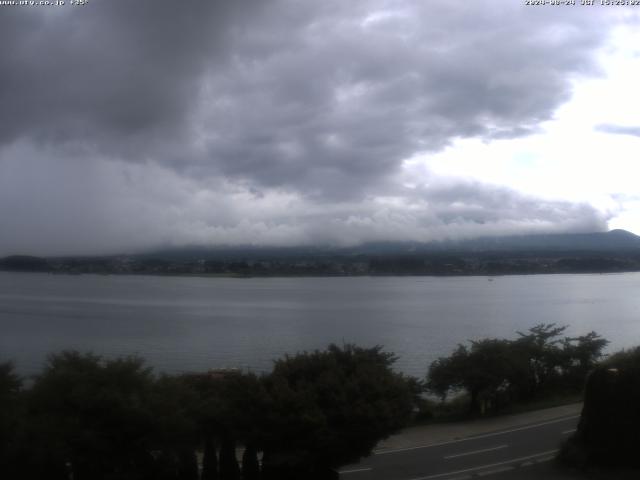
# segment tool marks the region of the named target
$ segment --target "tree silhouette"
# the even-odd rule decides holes
[[[542,394],[567,390],[579,391],[588,373],[602,356],[602,351],[608,342],[593,331],[583,336],[559,338],[567,327],[557,327],[553,324],[540,324],[529,329],[527,333],[518,332],[519,338],[514,340],[496,339],[486,339],[470,342],[470,346],[460,345],[447,357],[440,357],[429,366],[426,385],[428,390],[445,400],[448,394],[466,390],[470,398],[469,411],[473,414],[482,413],[488,409],[495,409],[514,401],[528,401]]]
[[[75,480],[113,478],[126,474],[142,474],[150,461],[148,432],[152,430],[153,418],[148,408],[148,399],[151,394],[153,378],[150,371],[139,358],[127,358],[104,362],[97,356],[72,352],[65,352],[50,357],[43,373],[37,377],[28,397],[30,423],[38,426],[32,447],[37,460],[35,476],[47,472],[37,472],[38,467],[72,474]]]
[[[276,361],[272,374],[265,380],[272,405],[267,409],[266,434],[264,439],[263,478],[319,478],[331,469],[355,461],[371,452],[376,443],[404,426],[410,418],[415,400],[415,393],[410,382],[403,376],[390,370],[396,357],[378,347],[366,349],[350,345],[339,347],[331,344],[326,351],[305,352]]]

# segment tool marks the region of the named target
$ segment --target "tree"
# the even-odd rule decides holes
[[[319,478],[330,470],[370,454],[377,442],[406,425],[411,416],[416,393],[408,379],[390,369],[396,357],[378,347],[366,349],[350,345],[339,347],[331,344],[326,351],[305,352],[276,361],[272,374],[265,379],[271,404],[267,412],[266,435],[263,439],[263,478]]]
[[[585,335],[576,337],[566,337],[562,342],[562,352],[565,360],[563,366],[565,373],[566,380],[570,382],[573,386],[581,388],[589,372],[595,368],[598,362],[603,356],[603,350],[609,342],[601,337],[593,331]]]
[[[590,464],[620,467],[625,466],[639,467],[638,446],[640,442],[640,364],[640,346],[630,350],[619,352],[611,356],[608,360],[591,372],[586,383],[584,397],[584,404],[577,430],[573,436],[569,438],[561,450],[560,458],[567,463],[583,467]]]
[[[469,351],[464,345],[459,345],[449,357],[441,357],[431,363],[428,372],[426,386],[428,391],[440,397],[443,403],[449,394],[464,388],[463,375],[468,363]]]
[[[506,391],[510,385],[510,381],[515,375],[515,371],[510,342],[505,340],[486,339],[478,341],[472,341],[470,349],[460,344],[450,357],[444,357],[433,362],[429,369],[427,381],[427,389],[439,395],[443,400],[449,393],[465,389],[470,396],[469,411],[474,414],[482,413],[496,402],[500,393]]]
[[[261,381],[256,375],[233,370],[229,371],[213,371],[202,374],[190,374],[183,376],[184,380],[197,395],[197,405],[193,413],[199,426],[199,433],[205,445],[205,455],[203,461],[203,477],[210,479],[233,480],[239,478],[240,472],[235,453],[237,443],[245,445],[245,456],[243,463],[254,466],[257,462],[257,448],[263,435],[264,425],[261,420],[268,405],[267,394]],[[216,445],[220,445],[219,460],[216,456]],[[255,458],[248,458],[251,453]]]
[[[197,478],[197,460],[195,456],[195,451],[201,442],[199,418],[197,414],[198,402],[198,395],[181,376],[171,376],[166,374],[161,376],[153,383],[151,395],[148,400],[148,409],[154,420],[150,430],[148,448],[160,459],[153,465],[157,476],[173,480],[187,480]]]
[[[519,378],[517,387],[520,397],[524,399],[531,399],[561,376],[563,361],[566,357],[558,345],[561,343],[560,335],[566,330],[567,326],[557,327],[555,323],[539,324],[529,329],[527,333],[517,332],[520,337],[514,342],[515,354],[525,369]]]
[[[218,471],[218,464],[215,441],[212,436],[206,436],[204,439],[204,446],[201,477],[201,480],[219,480]]]
[[[602,356],[602,351],[608,342],[594,332],[583,336],[559,338],[567,327],[557,327],[553,324],[540,324],[529,329],[527,333],[518,332],[519,337],[515,340],[491,339],[470,342],[470,347],[459,345],[450,356],[439,358],[430,365],[426,384],[429,391],[445,400],[450,393],[466,391],[470,396],[469,411],[474,414],[482,413],[489,408],[496,408],[514,401],[528,401],[543,393],[580,389],[588,373]]]
[[[17,477],[18,471],[21,467],[20,463],[16,461],[20,446],[19,435],[23,420],[23,414],[20,404],[22,380],[19,376],[15,374],[13,364],[9,362],[0,363],[0,472],[4,472],[5,475]]]
[[[149,398],[152,392],[153,376],[141,359],[132,357],[105,362],[98,356],[67,351],[50,357],[43,373],[37,377],[28,397],[30,423],[37,428],[33,432],[33,478],[56,478],[55,471],[63,479],[70,470],[75,480],[111,478],[139,478],[148,467],[150,461],[148,432],[152,430],[154,419],[149,409]]]
[[[242,461],[242,474],[243,480],[259,480],[260,476],[260,468],[257,456],[258,453],[256,444],[250,443],[245,446]]]

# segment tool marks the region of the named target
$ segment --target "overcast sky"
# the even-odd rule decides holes
[[[0,6],[0,254],[115,253],[182,244],[349,245],[369,241],[442,239],[533,232],[583,232],[622,228],[640,233],[640,65],[640,7],[525,6],[523,1],[281,0],[91,0],[82,6]]]

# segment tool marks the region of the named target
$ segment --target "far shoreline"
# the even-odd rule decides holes
[[[489,282],[495,278],[527,276],[584,275],[619,275],[633,273],[640,273],[640,270],[610,271],[559,271],[537,272],[514,272],[494,274],[480,273],[472,273],[462,274],[458,273],[446,274],[410,274],[396,273],[374,274],[294,274],[284,275],[280,274],[268,275],[248,275],[229,273],[212,274],[200,273],[157,273],[143,272],[139,273],[131,272],[125,273],[73,272],[36,271],[4,270],[0,268],[0,273],[19,274],[35,274],[72,277],[79,276],[112,277],[142,277],[193,278],[224,279],[277,279],[300,278],[427,278],[472,278],[485,277]]]

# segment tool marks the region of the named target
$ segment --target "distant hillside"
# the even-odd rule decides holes
[[[548,234],[486,237],[468,240],[421,243],[417,242],[379,242],[350,247],[261,247],[257,246],[209,247],[179,247],[153,251],[137,256],[143,258],[147,257],[186,261],[196,259],[242,258],[246,259],[269,258],[295,258],[349,256],[360,255],[382,255],[453,252],[457,253],[474,252],[564,252],[568,251],[585,252],[640,252],[640,236],[624,230],[618,229],[606,232],[571,234]]]
[[[0,270],[34,272],[42,272],[50,270],[50,266],[46,259],[38,257],[22,255],[14,255],[16,256],[11,256],[0,259]]]
[[[443,242],[440,248],[467,251],[511,251],[518,250],[547,251],[551,250],[558,251],[589,251],[596,252],[629,251],[640,250],[640,237],[626,230],[619,229],[605,232],[566,234],[524,235],[520,236],[488,237],[458,242]]]
[[[248,246],[224,247],[187,247],[173,248],[132,255],[50,258],[17,256],[0,259],[0,270],[23,271],[48,271],[54,273],[80,274],[84,273],[103,274],[245,276],[351,276],[374,275],[494,275],[560,273],[606,273],[640,271],[640,237],[622,229],[608,232],[578,234],[528,235],[427,243],[403,242],[372,243],[351,247],[284,247],[280,248]]]

